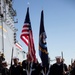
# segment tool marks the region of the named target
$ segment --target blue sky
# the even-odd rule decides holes
[[[34,43],[35,45],[36,52],[36,56],[40,62],[39,51],[38,53],[39,33],[40,21],[41,11],[43,8],[44,12],[44,23],[45,29],[47,36],[47,40],[46,38],[47,44],[49,55],[51,59],[55,59],[56,56],[61,56],[61,51],[63,51],[65,62],[65,63],[70,64],[71,62],[71,58],[75,59],[75,1],[73,0],[45,0],[47,1],[43,0],[18,0],[18,3],[17,0],[13,0],[13,6],[17,13],[17,17],[16,15],[15,19],[18,19],[18,23],[16,24],[15,25],[15,26],[18,30],[17,34],[17,38],[20,42],[23,47],[23,48],[27,53],[28,49],[27,47],[24,43],[20,38],[21,30],[22,30],[22,26],[23,26],[26,13],[27,7],[28,5],[27,4],[29,1],[30,14],[31,24],[33,32]]]

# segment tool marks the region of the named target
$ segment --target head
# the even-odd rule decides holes
[[[4,54],[2,52],[1,56],[4,57]]]
[[[14,65],[17,65],[19,60],[19,59],[15,57],[16,58],[13,58]]]
[[[8,66],[6,61],[2,61],[2,65],[3,67],[7,67]]]
[[[56,57],[56,63],[60,64],[61,62],[61,57]]]

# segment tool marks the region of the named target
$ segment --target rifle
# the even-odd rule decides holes
[[[64,61],[63,56],[63,52],[61,52],[62,59],[63,71],[63,75],[64,75],[64,70],[65,72],[64,65]]]
[[[10,75],[11,75],[11,70],[12,62],[13,56],[14,48],[12,46],[12,50],[11,59],[10,70]]]

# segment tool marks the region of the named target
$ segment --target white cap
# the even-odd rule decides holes
[[[61,56],[57,56],[54,58],[59,59],[61,58]]]
[[[8,66],[7,61],[2,61],[2,65],[4,66]]]
[[[17,57],[13,57],[13,61],[15,59],[19,60],[19,58]]]
[[[2,61],[2,64],[7,64],[7,61],[3,60],[5,61]]]

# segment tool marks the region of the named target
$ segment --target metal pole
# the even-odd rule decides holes
[[[2,1],[4,0],[0,0],[0,18],[1,22],[2,34],[2,51],[4,54],[4,40],[3,33],[4,35],[3,28],[3,17],[4,19],[3,12],[3,8]]]
[[[4,35],[3,28],[3,14],[0,14],[1,19],[2,31],[2,51],[4,54],[4,40],[3,33]]]

